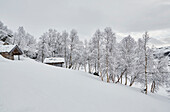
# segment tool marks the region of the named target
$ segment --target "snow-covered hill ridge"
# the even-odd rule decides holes
[[[20,61],[9,61],[0,56],[0,112],[106,112],[104,111],[111,112],[115,111],[120,112],[128,111],[126,112],[169,112],[170,108],[170,100],[164,97],[152,94],[146,95],[141,93],[139,89],[129,87],[117,84],[107,83],[101,81],[96,77],[84,72],[65,69],[63,68],[59,68],[39,63],[33,60],[27,59]]]

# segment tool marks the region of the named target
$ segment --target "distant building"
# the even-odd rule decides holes
[[[58,57],[53,57],[49,58],[45,58],[43,63],[55,66],[59,67],[63,67],[65,60],[64,62],[64,58]]]
[[[0,45],[9,45],[9,43],[7,42],[0,41]]]
[[[0,45],[2,45],[6,42],[1,41],[0,40]]]
[[[18,60],[20,60],[20,55],[22,55],[23,54],[20,48],[16,45],[11,45],[5,44],[7,45],[0,45],[0,54],[4,57],[8,59],[14,60],[14,55],[18,55]]]

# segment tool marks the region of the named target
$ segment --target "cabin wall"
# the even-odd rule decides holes
[[[63,64],[61,63],[56,63],[58,64],[54,64],[54,66],[63,67]]]
[[[8,59],[14,60],[14,56],[7,53],[1,53],[2,56]]]
[[[14,55],[22,55],[22,54],[17,48],[13,50],[12,53]]]
[[[65,63],[46,63],[46,64],[55,66],[59,67],[63,67],[63,64]]]
[[[22,55],[22,52],[17,45],[10,51],[8,52],[1,52],[0,54],[4,57],[8,59],[14,60],[14,55],[18,55],[18,60],[20,60],[19,54],[20,55]],[[4,46],[8,46],[7,42]]]

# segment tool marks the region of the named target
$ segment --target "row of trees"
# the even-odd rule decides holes
[[[113,33],[111,28],[107,27],[107,29],[106,27],[102,33],[100,30],[97,30],[92,38],[89,42],[87,48],[87,53],[88,55],[87,60],[90,74],[92,72],[97,72],[100,76],[102,81],[105,76],[107,82],[113,81],[111,82],[116,83],[120,82],[122,84],[124,78],[124,84],[127,85],[129,81],[129,86],[133,86],[134,82],[138,82],[144,85],[145,90],[144,88],[146,95],[148,90],[148,85],[151,85],[151,92],[152,92],[156,91],[159,87],[160,86],[166,84],[168,81],[168,61],[165,57],[160,60],[156,60],[153,56],[153,50],[147,46],[148,40],[149,40],[149,36],[147,32],[143,35],[143,38],[139,38],[137,42],[130,36],[128,36],[124,38],[118,43],[116,42],[116,38],[114,33]]]
[[[35,60],[36,56],[36,52],[37,48],[36,49],[37,44],[36,39],[30,34],[25,31],[23,27],[19,27],[17,31],[18,32],[13,32],[9,29],[0,21],[0,40],[6,42],[10,44],[15,44],[19,46],[21,48],[25,55],[31,58],[34,58]]]
[[[64,57],[65,59],[65,64],[66,68],[72,68],[76,69],[78,66],[78,69],[81,65],[82,56],[84,45],[83,47],[83,42],[79,40],[79,38],[77,34],[77,31],[73,29],[72,31],[71,29],[70,35],[68,32],[64,31],[62,33],[58,32],[54,29],[49,29],[48,32],[44,33],[39,39],[37,50],[38,50],[38,54],[37,59],[42,61],[43,63],[44,58],[49,57]]]
[[[5,26],[0,20],[0,40],[5,41],[9,41],[8,37],[11,37],[12,35],[12,31],[7,28],[7,26]]]
[[[14,35],[9,39],[4,39],[12,44],[16,44],[20,46],[25,54],[25,55],[35,59],[42,62],[45,58],[50,57],[64,57],[65,61],[65,68],[76,69],[83,68],[86,72],[93,73],[99,75],[102,81],[106,79],[107,82],[119,83],[131,86],[136,82],[140,83],[144,88],[146,95],[148,90],[148,85],[152,86],[151,87],[151,92],[155,92],[160,86],[169,84],[168,79],[169,79],[167,58],[163,58],[159,60],[156,60],[153,55],[153,49],[147,46],[149,38],[147,31],[143,36],[143,37],[138,39],[138,41],[134,40],[130,35],[124,38],[119,42],[116,41],[116,36],[110,27],[105,28],[104,31],[97,29],[92,38],[88,41],[85,40],[84,42],[80,41],[76,30],[73,29],[69,32],[65,31],[61,32],[58,32],[54,29],[50,29],[41,36],[37,43],[33,36],[26,32],[23,27],[19,27],[17,32],[13,33],[9,30],[1,23],[0,26],[0,33],[1,41],[4,37],[8,37],[7,34]],[[5,34],[3,34],[2,31],[8,32]]]

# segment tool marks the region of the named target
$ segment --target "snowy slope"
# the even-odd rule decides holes
[[[115,112],[113,111],[122,112],[170,112],[170,101],[168,98],[152,94],[146,95],[140,92],[140,90],[117,84],[116,85],[111,83],[109,84],[101,81],[96,77],[81,71],[75,71],[62,68],[57,68],[52,66],[39,63],[29,59],[25,59],[24,61],[12,61],[4,60],[1,56],[0,61],[0,112]]]
[[[169,67],[170,65],[170,46],[168,46],[166,47],[155,48],[154,51],[154,56],[156,59],[167,58],[168,58],[169,62]]]

